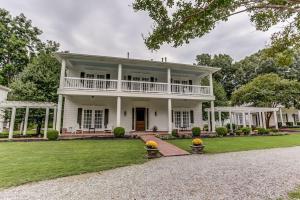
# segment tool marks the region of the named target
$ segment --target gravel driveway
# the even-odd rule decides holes
[[[300,184],[300,147],[291,147],[293,148],[272,149],[210,155],[197,155],[162,158],[148,162],[144,164],[120,168],[100,173],[95,173],[69,177],[29,184],[5,190],[0,192],[0,199],[40,199],[54,200],[69,199],[99,199],[103,200],[110,199],[127,199],[134,200],[149,199],[157,200],[178,199],[182,200],[189,199],[210,199],[214,200],[225,199],[239,199],[243,200],[268,199],[277,199],[281,197],[285,198],[286,193]]]

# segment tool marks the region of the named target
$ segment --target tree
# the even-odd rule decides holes
[[[42,31],[32,25],[32,22],[25,17],[24,14],[20,14],[19,16],[13,17],[9,14],[9,12],[3,9],[0,9],[0,73],[0,84],[7,85],[12,82],[13,78],[22,71],[25,66],[29,63],[32,57],[36,55],[36,52],[43,48],[44,45],[37,36],[41,35]]]
[[[167,43],[172,43],[174,47],[180,46],[197,37],[201,37],[215,28],[220,21],[228,21],[230,16],[247,12],[250,16],[251,22],[255,24],[257,30],[266,31],[278,24],[285,22],[280,31],[272,35],[270,44],[272,48],[268,49],[267,54],[274,55],[283,62],[290,63],[292,54],[291,48],[300,48],[300,0],[263,0],[259,1],[255,0],[201,0],[203,1],[195,0],[135,0],[132,7],[136,11],[147,11],[154,22],[153,29],[149,36],[144,38],[146,46],[150,49],[159,49],[162,44]]]
[[[272,73],[271,74],[267,74],[259,76],[255,78],[250,82],[242,86],[234,92],[231,98],[233,105],[237,105],[250,104],[257,107],[276,107],[282,105],[288,108],[293,106],[298,108],[300,105],[300,82],[293,80],[284,79],[276,74]],[[269,126],[269,122],[272,115],[272,111],[266,114],[266,122],[268,128]]]

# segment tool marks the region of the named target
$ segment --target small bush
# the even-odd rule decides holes
[[[175,128],[173,131],[172,129],[172,136],[174,137],[178,137],[178,132]]]
[[[249,135],[251,131],[251,128],[249,127],[244,127],[240,129],[244,135]]]
[[[270,133],[270,129],[261,128],[257,128],[258,134],[261,135],[266,135]]]
[[[293,122],[286,122],[286,126],[291,127],[293,127]]]
[[[279,131],[279,130],[275,128],[273,128],[269,130],[271,131],[269,132],[278,133]]]
[[[125,129],[122,127],[117,127],[115,128],[114,128],[113,132],[115,137],[119,138],[124,137],[125,133]]]
[[[54,141],[52,140],[57,140],[59,135],[59,132],[55,130],[50,130],[48,131],[47,132],[47,136],[48,140]]]
[[[216,129],[217,135],[223,137],[221,136],[226,136],[228,132],[228,129],[225,127],[219,127],[217,128]]]
[[[193,137],[199,137],[201,133],[201,129],[198,127],[193,127],[192,129],[192,133]]]
[[[242,134],[242,130],[236,130],[235,133],[236,135],[240,136]]]

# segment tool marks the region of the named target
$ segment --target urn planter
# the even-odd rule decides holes
[[[159,158],[160,156],[159,150],[157,148],[153,149],[155,148],[149,148],[145,147],[145,148],[147,151],[147,157],[148,159]]]
[[[190,145],[191,149],[192,149],[192,153],[195,154],[203,154],[204,152],[203,151],[205,146],[203,145]]]

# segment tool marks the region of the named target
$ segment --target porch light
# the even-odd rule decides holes
[[[126,110],[125,112],[124,110],[124,116],[128,115],[127,114]]]

